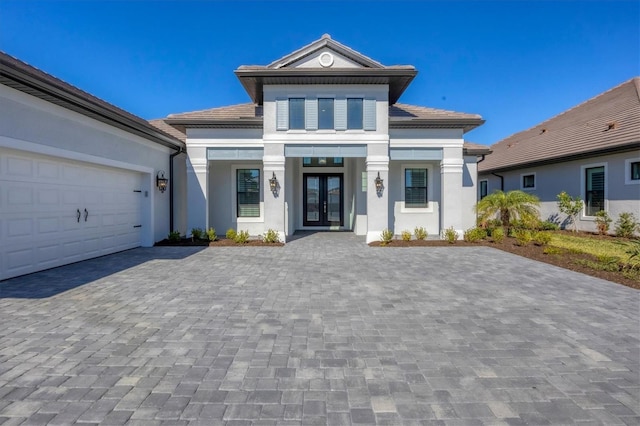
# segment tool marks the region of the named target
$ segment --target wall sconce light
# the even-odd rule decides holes
[[[278,181],[274,171],[273,173],[272,171],[272,178],[269,179],[269,183],[271,192],[275,195],[277,193],[278,189]]]
[[[160,171],[157,173],[156,180],[156,184],[158,189],[161,193],[165,192],[167,188],[168,180],[169,179],[165,178],[164,171]]]
[[[384,180],[380,177],[380,173],[378,172],[377,176],[375,179],[375,184],[376,192],[379,194],[377,195],[381,195],[384,188],[383,181]]]

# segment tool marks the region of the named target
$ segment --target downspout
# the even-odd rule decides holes
[[[169,212],[170,216],[169,220],[170,224],[169,232],[174,232],[174,194],[173,171],[173,162],[174,158],[183,152],[183,148],[179,147],[176,152],[170,155],[169,174],[169,182],[171,182],[169,186],[170,208]]]
[[[495,173],[490,173],[493,175],[499,178],[500,178],[500,182],[501,182],[500,186],[500,190],[503,191],[504,191],[504,177]]]

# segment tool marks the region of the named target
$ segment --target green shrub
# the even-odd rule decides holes
[[[459,233],[452,227],[448,228],[444,231],[444,239],[450,243],[450,244],[454,244],[458,239],[459,237]]]
[[[598,233],[603,235],[608,233],[612,220],[606,211],[602,210],[597,212],[595,216],[595,221],[598,231]]]
[[[234,241],[237,233],[235,229],[231,228],[230,228],[226,231],[226,235],[225,233],[226,238]]]
[[[636,231],[640,227],[633,213],[624,212],[620,214],[618,219],[615,224],[615,232],[616,236],[625,238],[629,238],[633,237]]]
[[[401,233],[401,237],[403,241],[410,241],[412,236],[411,232],[407,230],[403,230]]]
[[[268,243],[280,243],[281,241],[279,235],[277,231],[272,229],[268,229],[265,233],[263,237],[263,242]]]
[[[493,241],[497,243],[501,243],[504,239],[505,237],[504,233],[504,229],[501,227],[497,227],[492,231],[491,236]]]
[[[176,242],[180,241],[181,237],[180,231],[176,230],[172,231],[168,234],[168,240],[171,242]]]
[[[380,245],[386,246],[387,245],[392,241],[394,236],[393,232],[389,229],[387,228],[382,231],[380,238]]]
[[[243,244],[248,242],[249,238],[249,233],[246,229],[241,231],[237,232],[234,238],[234,242],[239,244]]]
[[[558,255],[562,254],[563,250],[560,248],[552,246],[550,246],[544,248],[543,253],[549,255]]]
[[[200,228],[199,228],[195,227],[197,228],[192,228],[191,232],[192,238],[194,241],[202,239],[203,234],[203,230]]]
[[[539,231],[534,233],[532,237],[533,239],[534,244],[538,245],[539,246],[543,246],[547,245],[551,242],[552,236],[549,232]]]
[[[558,205],[560,212],[566,214],[570,223],[572,223],[574,232],[577,232],[577,221],[578,215],[582,212],[583,206],[583,202],[581,198],[577,196],[576,197],[572,197],[563,190],[561,193],[557,195]]]
[[[516,243],[520,246],[525,246],[529,244],[532,240],[532,235],[530,231],[525,229],[519,229],[514,232],[514,236],[516,240]]]
[[[560,229],[560,226],[554,222],[547,220],[548,221],[543,221],[539,222],[538,227],[539,230],[546,231],[555,231]]]
[[[414,230],[414,235],[417,240],[425,240],[427,237],[427,232],[425,228],[423,227],[416,227]]]
[[[206,231],[207,239],[211,242],[215,241],[217,240],[217,236],[216,232],[214,228],[210,228]]]
[[[487,237],[487,231],[481,228],[477,227],[475,228],[471,228],[465,231],[463,235],[464,242],[465,241],[474,243],[479,241],[482,240]]]

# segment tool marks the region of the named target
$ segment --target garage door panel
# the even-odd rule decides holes
[[[141,229],[133,227],[141,224],[142,203],[150,201],[139,193],[142,177],[141,173],[0,148],[0,279],[6,278],[131,248],[141,246]],[[85,208],[89,214],[85,222]],[[79,222],[77,215],[78,209],[81,213]]]

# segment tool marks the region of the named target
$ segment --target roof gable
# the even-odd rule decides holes
[[[479,164],[479,171],[484,172],[514,169],[531,165],[563,161],[580,157],[597,155],[603,153],[640,148],[640,77],[635,77],[568,110],[533,127],[510,136],[492,145],[493,153]]]
[[[265,67],[271,69],[295,68],[385,68],[382,64],[332,39],[329,34],[324,34],[321,38],[271,63]]]

